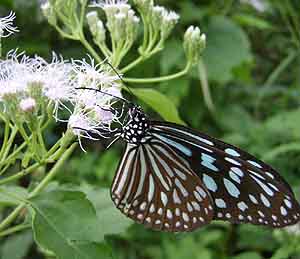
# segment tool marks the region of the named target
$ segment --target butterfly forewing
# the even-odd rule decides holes
[[[191,231],[201,226],[210,222],[213,217],[213,205],[209,193],[204,186],[199,177],[191,169],[188,162],[178,155],[171,146],[155,138],[150,138],[147,142],[137,146],[128,144],[114,179],[111,191],[112,198],[116,206],[125,214],[137,222],[144,224],[153,229],[174,232]]]
[[[281,227],[293,224],[299,221],[300,211],[299,205],[294,196],[289,186],[274,169],[245,152],[232,146],[185,127],[169,123],[153,122],[151,134],[167,144],[173,147],[175,151],[189,163],[193,171],[197,173],[200,178],[211,195],[214,205],[214,218],[217,219],[227,220],[234,223],[245,222],[249,222],[253,224],[261,224],[276,227]]]

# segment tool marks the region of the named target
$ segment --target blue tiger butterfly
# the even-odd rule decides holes
[[[232,223],[249,223],[279,228],[298,223],[300,215],[300,208],[290,187],[284,179],[273,168],[244,151],[232,145],[223,142],[190,128],[173,123],[149,120],[140,107],[133,105],[129,110],[129,120],[115,136],[123,139],[126,143],[126,148],[114,178],[111,190],[111,196],[114,203],[119,210],[133,220],[155,230],[174,232],[192,231],[206,224],[215,219],[228,221]]]
[[[128,105],[127,117],[121,128],[113,132],[114,141],[122,138],[126,143],[126,147],[114,178],[111,189],[111,197],[116,207],[124,214],[135,221],[155,230],[171,232],[189,232],[209,223],[213,220],[222,220],[234,223],[248,223],[268,226],[274,228],[280,228],[297,223],[300,218],[300,207],[290,186],[273,168],[243,150],[190,128],[173,123],[150,120],[139,106],[135,105],[120,97],[115,97]],[[93,88],[77,88],[80,89],[95,90],[104,94],[109,94]]]

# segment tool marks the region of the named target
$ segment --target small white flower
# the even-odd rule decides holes
[[[36,101],[34,99],[29,97],[30,98],[28,98],[21,100],[20,104],[19,105],[20,109],[25,112],[31,112],[35,109],[36,105]]]
[[[103,64],[95,64],[95,60],[90,57],[89,56],[90,62],[87,62],[85,59],[81,60],[75,60],[72,62],[74,71],[76,76],[76,79],[77,87],[89,87],[104,88],[114,86],[119,86],[119,84],[115,81],[119,80],[119,79],[118,75],[113,75],[109,72],[111,71],[104,70]]]
[[[13,26],[13,21],[15,20],[16,16],[14,12],[9,12],[11,13],[7,16],[2,18],[0,18],[0,38],[3,37],[7,37],[16,32],[18,32],[20,31],[16,28],[18,27]]]
[[[92,116],[92,112],[86,112],[82,109],[76,109],[73,114],[69,117],[68,124],[68,128],[72,130],[73,134],[78,137],[80,146],[83,151],[85,151],[81,143],[80,139],[82,138],[86,138],[94,140],[98,140],[90,134],[94,134],[101,137],[107,137],[99,131],[102,129],[109,134],[110,130],[106,123],[105,123],[103,119],[103,114],[98,115],[98,116],[102,116],[102,120],[97,120]],[[108,117],[104,118],[106,120],[107,120],[109,115],[105,115]]]
[[[72,101],[71,100],[73,96],[74,87],[73,82],[71,78],[72,70],[73,70],[71,64],[61,58],[59,58],[54,54],[52,62],[44,67],[41,73],[42,77],[44,78],[43,83],[44,84],[43,89],[44,94],[48,99],[54,103],[56,107],[57,107],[64,102]]]
[[[100,107],[95,106],[97,107],[94,108],[95,112],[95,116],[96,114],[95,118],[100,121],[101,121],[105,124],[111,124],[111,123],[114,119],[114,113],[110,110],[106,110]]]

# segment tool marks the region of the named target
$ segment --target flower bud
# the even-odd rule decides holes
[[[97,24],[99,20],[99,19],[98,15],[96,11],[90,11],[92,12],[88,12],[86,15],[87,22],[89,26],[89,28],[93,36],[95,36],[97,32]]]
[[[133,10],[129,10],[127,14],[126,25],[126,31],[127,39],[129,42],[133,42],[135,39],[137,35],[138,29],[138,27],[140,20],[135,14]]]
[[[47,1],[41,5],[41,9],[43,14],[47,20],[48,20],[49,24],[53,25],[53,26],[57,24],[57,19],[53,6],[49,3],[51,2]]]
[[[142,13],[146,15],[152,14],[151,13],[151,11],[153,7],[153,0],[133,0],[134,3],[140,11]]]
[[[152,16],[151,21],[154,26],[154,28],[160,28],[160,27],[162,23],[163,17],[164,12],[166,11],[164,7],[160,6],[154,6],[152,9]]]
[[[186,30],[184,37],[184,44],[183,42],[185,52],[188,60],[189,60],[194,64],[198,62],[199,57],[205,48],[206,44],[206,38],[205,34],[201,34],[201,30],[197,27],[191,26]]]
[[[97,23],[97,32],[95,38],[97,43],[98,42],[100,43],[105,42],[106,38],[106,30],[104,26],[102,21],[100,19]]]
[[[161,38],[165,40],[170,34],[174,28],[178,21],[180,17],[177,13],[173,12],[174,11],[169,12],[166,10],[165,9],[162,15],[161,33]]]
[[[36,106],[36,101],[32,98],[31,97],[21,100],[19,106],[20,110],[27,113],[32,112],[35,110]]]
[[[115,25],[116,23],[115,30],[115,34],[114,32],[115,40],[117,40],[118,41],[126,37],[125,32],[125,26],[126,18],[126,14],[120,12],[115,15]]]

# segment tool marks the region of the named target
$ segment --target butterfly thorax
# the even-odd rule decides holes
[[[147,139],[145,138],[150,127],[150,124],[144,113],[141,109],[140,107],[134,107],[129,111],[129,115],[130,119],[129,120],[123,128],[123,133],[122,131],[121,137],[127,142],[133,144],[138,144],[146,142]]]

